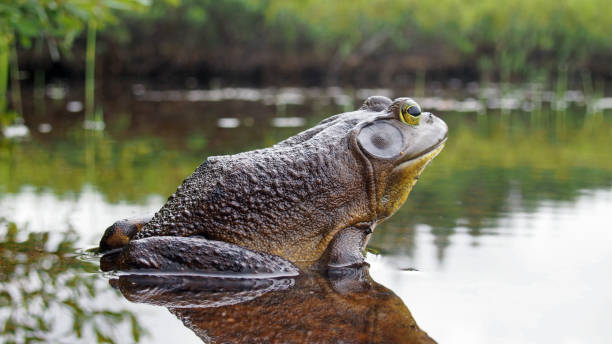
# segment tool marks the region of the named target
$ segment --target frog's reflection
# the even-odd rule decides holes
[[[313,273],[291,278],[250,279],[218,278],[195,276],[178,276],[122,275],[110,283],[119,289],[128,300],[165,306],[187,326],[206,342],[215,343],[254,343],[271,342],[294,343],[436,343],[418,327],[410,312],[398,296],[388,289],[372,280],[366,265],[358,268],[345,268],[328,271],[327,275]]]

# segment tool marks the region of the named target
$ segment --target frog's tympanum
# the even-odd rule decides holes
[[[108,228],[100,244],[100,251],[108,253],[102,261],[103,269],[140,269],[174,271],[196,270],[205,272],[270,273],[298,273],[297,267],[321,269],[362,264],[364,248],[376,225],[390,216],[402,205],[425,166],[441,151],[447,136],[447,125],[431,113],[422,112],[419,105],[410,98],[399,98],[392,101],[385,97],[375,96],[367,99],[359,110],[329,117],[315,126],[270,147],[234,155],[209,157],[178,188],[163,207],[150,219],[118,222]]]
[[[368,343],[431,344],[436,342],[416,324],[409,310],[399,297],[390,290],[372,280],[369,275],[367,264],[360,267],[335,268],[333,273],[324,276],[318,273],[304,273],[296,277],[260,279],[205,278],[195,275],[188,276],[127,274],[110,281],[129,301],[164,306],[206,343]]]

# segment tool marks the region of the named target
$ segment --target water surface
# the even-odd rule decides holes
[[[427,167],[405,205],[388,221],[378,226],[368,248],[371,278],[398,296],[420,328],[440,343],[515,343],[519,342],[608,343],[612,338],[608,325],[612,317],[612,280],[606,272],[612,267],[612,153],[612,114],[607,108],[607,98],[591,100],[570,92],[560,100],[549,93],[518,92],[503,96],[493,89],[463,94],[442,90],[419,101],[449,123],[450,133],[445,150]],[[141,85],[131,85],[125,93],[108,92],[99,100],[104,111],[104,130],[84,130],[78,90],[50,88],[44,113],[27,112],[24,121],[30,135],[0,140],[0,279],[0,326],[6,341],[22,342],[27,338],[53,342],[135,342],[200,342],[199,338],[164,307],[127,301],[98,270],[96,260],[81,256],[79,249],[96,245],[104,229],[117,219],[153,213],[206,156],[233,153],[269,145],[313,125],[329,115],[358,107],[364,97],[373,94],[404,96],[402,92],[387,90],[285,89],[153,90]],[[86,126],[101,129],[99,122]]]

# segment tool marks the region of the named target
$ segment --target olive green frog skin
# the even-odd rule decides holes
[[[375,96],[367,99],[360,109],[327,118],[314,127],[267,148],[226,156],[209,157],[178,188],[163,207],[149,220],[119,222],[108,229],[100,244],[101,252],[115,252],[111,264],[102,264],[105,269],[141,269],[258,272],[293,271],[293,265],[301,268],[347,266],[363,262],[363,250],[376,225],[390,216],[403,204],[423,169],[442,149],[447,136],[447,125],[433,114],[422,112],[418,104],[409,98],[399,98],[392,101],[387,97]]]

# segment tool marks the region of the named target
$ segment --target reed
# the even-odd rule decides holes
[[[87,28],[86,53],[85,89],[85,121],[93,121],[95,114],[95,62],[96,40],[96,24],[94,20],[89,20]]]
[[[6,35],[2,35],[0,32],[0,115],[2,115],[6,112],[7,106],[7,94],[9,63],[9,44],[10,38]]]
[[[39,117],[43,117],[46,111],[45,96],[45,72],[44,68],[38,65],[34,74],[34,88],[33,92],[34,100],[34,113]],[[36,45],[35,47],[36,53],[36,57],[38,61],[42,61],[43,52],[44,44],[44,37],[40,36],[36,41]]]
[[[13,39],[10,45],[10,50],[9,65],[10,71],[11,93],[12,108],[21,116],[23,114],[23,110],[21,92],[21,87],[19,67],[19,62],[17,50],[17,44],[15,39]]]

